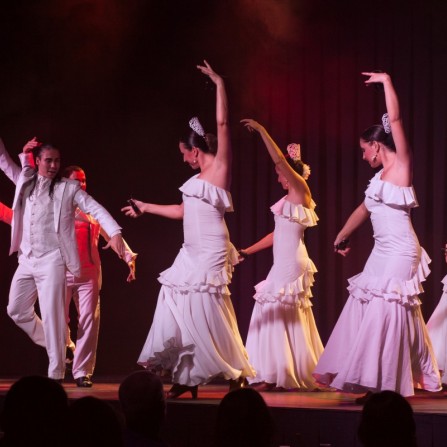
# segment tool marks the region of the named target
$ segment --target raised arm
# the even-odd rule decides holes
[[[216,87],[216,114],[217,136],[217,153],[215,157],[215,162],[218,168],[226,170],[225,174],[227,183],[227,189],[229,189],[231,181],[231,173],[232,151],[229,126],[228,100],[225,85],[222,77],[213,70],[205,59],[204,65],[198,65],[197,67],[201,72],[209,77]]]
[[[294,170],[287,161],[284,155],[280,149],[264,127],[253,119],[243,119],[241,121],[250,132],[255,131],[259,133],[276,167],[284,176],[292,187],[301,192],[305,195],[306,201],[305,205],[309,207],[311,196],[310,190],[305,179],[296,172]]]
[[[366,221],[369,217],[369,212],[363,202],[354,210],[354,211],[347,220],[341,231],[338,234],[334,242],[334,247],[342,241],[348,239],[354,231]],[[334,250],[342,255],[346,256],[350,249],[349,247],[343,250]]]
[[[380,73],[364,72],[361,74],[370,77],[365,82],[366,86],[375,83],[382,83],[384,88],[385,98],[389,122],[396,149],[397,160],[400,164],[404,165],[409,169],[411,169],[412,157],[412,152],[407,141],[403,126],[402,118],[400,112],[399,101],[390,76],[386,73]]]
[[[125,213],[127,216],[135,218],[145,213],[153,214],[172,219],[179,220],[183,219],[183,203],[176,205],[159,205],[150,203],[146,203],[138,200],[133,199],[135,204],[141,212],[140,214],[137,214],[134,209],[130,205],[122,208],[121,211]]]
[[[0,139],[0,168],[13,183],[16,184],[21,171],[21,167],[11,159],[10,155],[7,151],[1,138]]]

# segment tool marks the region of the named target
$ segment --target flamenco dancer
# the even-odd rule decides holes
[[[175,398],[189,391],[193,398],[197,397],[198,385],[206,383],[218,375],[232,381],[229,388],[243,386],[245,377],[253,377],[255,373],[248,361],[248,357],[239,332],[228,286],[231,280],[233,268],[238,256],[230,241],[224,217],[225,211],[232,211],[232,202],[230,193],[232,153],[228,120],[228,103],[224,82],[205,60],[203,66],[196,66],[200,71],[209,77],[216,86],[217,145],[214,136],[204,131],[197,118],[192,118],[187,135],[180,139],[179,148],[185,162],[200,173],[194,176],[180,188],[183,194],[183,202],[179,205],[156,205],[135,200],[135,204],[141,212],[155,214],[174,219],[183,219],[184,243],[171,268],[161,273],[159,279],[162,284],[152,325],[139,358],[138,363],[151,370],[166,370],[171,372],[173,385],[166,397]],[[134,217],[138,215],[130,205],[122,209],[129,216]]]
[[[304,241],[304,231],[309,227],[316,226],[318,218],[314,211],[315,206],[306,180],[310,172],[309,167],[301,161],[300,146],[292,143],[286,148],[289,156],[287,159],[262,125],[251,119],[241,120],[249,131],[255,131],[260,134],[275,165],[278,181],[288,194],[271,207],[275,221],[275,230],[253,245],[239,252],[243,258],[273,245],[273,265],[266,279],[255,286],[255,303],[250,323],[246,346],[250,360],[257,372],[256,378],[249,380],[258,391],[265,391],[281,389],[313,390],[316,386],[312,373],[323,350],[323,346],[316,326],[311,306],[312,288],[316,267],[308,255]]]
[[[444,387],[447,385],[447,275],[442,279],[443,287],[443,293],[439,302],[428,322],[427,327],[441,374],[441,381]],[[445,260],[447,264],[447,243],[444,249]]]
[[[441,388],[439,371],[421,311],[418,295],[423,290],[421,284],[429,273],[428,265],[430,261],[425,251],[420,245],[411,223],[410,210],[418,205],[412,185],[412,154],[404,132],[397,96],[389,74],[365,72],[361,74],[367,76],[366,85],[383,84],[387,111],[383,118],[383,125],[375,125],[365,130],[359,139],[364,159],[372,168],[383,167],[371,180],[365,192],[365,200],[350,216],[334,242],[335,250],[344,256],[349,252],[349,248],[338,249],[338,244],[347,239],[370,215],[374,233],[375,245],[362,273],[350,278],[348,288],[350,295],[314,372],[314,376],[319,383],[347,392],[357,393],[387,390],[395,391],[404,396],[414,395],[414,387],[438,392]],[[356,402],[363,403],[367,397],[368,393]]]

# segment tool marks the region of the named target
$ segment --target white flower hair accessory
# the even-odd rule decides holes
[[[190,119],[189,123],[189,127],[195,132],[202,137],[205,137],[205,132],[200,122],[199,121],[198,117],[194,117]]]
[[[301,153],[300,144],[292,143],[287,146],[287,151],[290,157],[293,161],[301,160]]]
[[[292,143],[287,146],[287,152],[289,156],[294,162],[299,161],[301,161],[301,151],[300,144]],[[303,162],[302,168],[303,166],[303,172],[302,177],[306,180],[308,179],[311,173],[311,171],[310,166],[304,163]]]
[[[389,134],[390,132],[391,134],[391,126],[389,121],[389,117],[388,113],[384,113],[382,117],[382,124],[384,128],[385,133]]]
[[[311,173],[311,170],[309,165],[305,164],[303,164],[303,172],[302,177],[306,180],[308,179]]]

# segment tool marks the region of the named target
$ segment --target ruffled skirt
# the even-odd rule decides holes
[[[323,346],[315,322],[310,299],[311,295],[311,287],[314,281],[313,275],[317,270],[310,259],[307,270],[294,281],[286,284],[273,280],[271,271],[269,277],[256,286],[255,303],[251,319],[246,345],[250,360],[256,370],[256,378],[249,381],[252,383],[265,382],[275,384],[280,388],[310,390],[316,387],[312,373],[323,350]]]
[[[182,250],[173,266],[161,274],[159,280],[162,284],[152,325],[137,363],[153,371],[168,372],[172,375],[172,382],[192,386],[203,384],[218,376],[228,379],[236,379],[240,377],[253,377],[255,372],[248,361],[248,357],[239,332],[236,319],[227,284],[231,281],[233,267],[230,261],[220,271],[208,272],[197,269],[184,269],[181,264],[185,261]]]
[[[428,322],[427,325],[428,332],[430,336],[435,356],[436,357],[441,374],[441,380],[443,384],[447,384],[447,276],[445,276],[442,281],[443,285],[443,293],[439,302]]]
[[[422,291],[421,283],[429,272],[428,266],[429,258],[423,249],[421,258],[413,275],[408,281],[391,276],[389,268],[382,269],[390,276],[384,277],[371,275],[371,269],[368,265],[372,261],[380,271],[380,261],[372,256],[365,267],[365,271],[349,280],[350,295],[313,374],[318,382],[348,392],[355,392],[393,390],[405,396],[414,395],[414,387],[438,392],[441,387],[438,367],[420,308],[420,303],[417,293]],[[407,268],[401,265],[395,268]]]

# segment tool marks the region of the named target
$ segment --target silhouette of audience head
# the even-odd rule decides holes
[[[269,447],[277,445],[277,432],[275,423],[269,410],[261,395],[255,390],[251,388],[242,388],[230,392],[223,398],[218,408],[216,431],[216,443],[217,447]]]
[[[95,447],[99,446],[118,447],[123,447],[122,429],[122,425],[118,416],[114,409],[107,402],[92,396],[87,396],[76,400],[70,405],[69,410],[70,421],[72,422],[66,445],[73,447]]]
[[[397,393],[392,391],[383,391],[371,395],[366,402],[363,408],[360,424],[358,430],[358,436],[360,440],[365,447],[417,447],[416,434],[416,427],[411,406],[404,397]]]
[[[158,439],[161,428],[165,419],[166,407],[164,392],[162,383],[159,377],[149,371],[141,370],[130,374],[124,379],[119,388],[119,398],[125,419],[127,429],[142,436],[152,439]]]
[[[68,402],[67,396],[62,386],[51,378],[37,376],[28,376],[20,379],[13,384],[5,396],[4,405],[1,421],[2,428],[4,432],[3,445],[12,446],[38,446],[53,447],[65,445],[65,435],[67,424]]]

